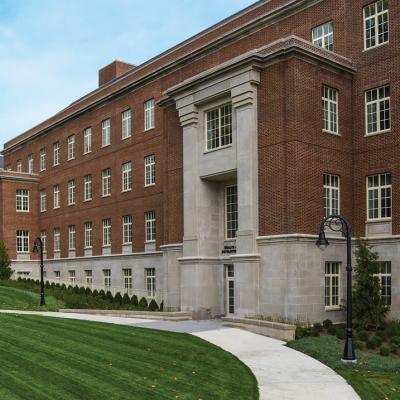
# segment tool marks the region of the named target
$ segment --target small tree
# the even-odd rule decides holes
[[[372,250],[372,247],[367,240],[358,239],[356,246],[356,261],[357,265],[355,269],[355,281],[353,293],[353,307],[355,320],[361,327],[366,328],[371,325],[377,328],[383,325],[386,316],[390,308],[385,305],[381,295],[381,285],[379,279],[375,274],[379,274],[380,266],[378,259],[378,254]]]
[[[13,272],[14,271],[10,268],[11,262],[10,258],[9,258],[7,249],[4,243],[5,242],[0,242],[0,280],[9,280]]]

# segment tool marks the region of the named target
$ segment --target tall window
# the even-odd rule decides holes
[[[75,225],[69,225],[69,250],[75,250],[76,246],[76,229]]]
[[[150,186],[155,184],[155,156],[153,153],[152,155],[146,156],[145,159],[145,186]]]
[[[145,285],[146,293],[147,297],[153,297],[155,296],[156,288],[156,281],[155,268],[145,268]]]
[[[69,283],[72,285],[70,286],[75,286],[76,284],[76,271],[74,270],[70,270],[69,272],[68,270],[69,276]]]
[[[371,134],[378,133],[386,131],[390,129],[390,86],[385,86],[366,91],[366,118],[367,134]]]
[[[29,231],[19,230],[16,233],[16,243],[17,253],[29,253]]]
[[[28,156],[28,172],[29,174],[33,174],[34,172],[34,155],[32,154]]]
[[[57,142],[53,144],[53,166],[56,166],[60,164],[60,144],[61,143]]]
[[[123,284],[125,289],[132,289],[132,269],[128,268],[130,269],[123,269]]]
[[[42,148],[40,151],[40,171],[42,171],[46,170],[46,148]]]
[[[382,261],[380,262],[379,263],[379,273],[374,275],[379,278],[379,280],[381,287],[381,296],[384,303],[385,304],[390,306],[391,304],[391,262],[389,261]]]
[[[144,115],[145,125],[144,129],[147,130],[151,129],[155,127],[155,112],[154,114],[155,103],[154,99],[150,99],[144,103]]]
[[[86,284],[87,286],[91,287],[93,283],[93,277],[92,270],[85,270],[85,274]]]
[[[337,134],[338,132],[338,91],[327,86],[323,86],[322,100],[323,120],[323,129],[324,131]]]
[[[22,172],[22,162],[21,160],[17,160],[16,163],[16,171],[18,172]]]
[[[19,212],[29,212],[29,190],[25,189],[17,189],[16,192],[16,211]]]
[[[325,307],[338,307],[340,303],[340,262],[326,262],[325,265]]]
[[[46,240],[47,242],[47,233],[45,230],[40,232],[40,237],[42,241],[43,247],[43,253],[46,253],[47,252],[46,248],[47,250]]]
[[[75,135],[72,135],[68,137],[67,141],[68,147],[67,156],[68,160],[70,160],[75,159],[76,147],[76,139]]]
[[[123,244],[131,244],[132,242],[132,216],[130,215],[126,215],[128,216],[123,216]]]
[[[75,180],[70,180],[68,183],[68,205],[74,205],[75,203],[76,193],[76,189]]]
[[[92,150],[92,132],[90,127],[84,130],[84,154],[90,153]]]
[[[104,284],[105,290],[106,292],[110,291],[111,287],[111,270],[109,269],[105,269],[104,271],[103,269]]]
[[[148,211],[150,212],[145,212],[145,238],[146,242],[152,242],[156,240],[156,223],[155,212],[153,211]]]
[[[122,113],[122,139],[125,139],[131,136],[131,111],[130,109],[123,112]]]
[[[55,277],[55,281],[59,283],[61,278],[61,276],[60,271],[54,271]]]
[[[110,119],[107,119],[102,122],[102,147],[110,145],[111,137],[111,123]]]
[[[233,185],[225,187],[225,214],[226,212],[225,221],[225,230],[226,238],[229,239],[236,238],[237,231],[238,227],[238,202],[237,189],[237,185]]]
[[[92,200],[92,177],[91,175],[87,175],[85,176],[84,177],[84,201],[87,201]]]
[[[46,191],[47,190],[43,189],[41,190],[40,191],[40,211],[42,212],[46,211]]]
[[[108,168],[102,171],[102,197],[111,195],[111,170],[112,169]]]
[[[84,224],[85,242],[85,248],[92,248],[92,222],[87,222]]]
[[[323,179],[323,190],[324,212],[324,216],[326,217],[333,214],[340,214],[340,180],[339,176],[328,174],[324,174]]]
[[[53,188],[53,208],[55,209],[60,207],[60,189],[59,185],[54,185]]]
[[[59,252],[60,250],[60,236],[61,236],[60,232],[60,228],[54,228],[54,233],[53,231],[54,237],[54,252]]]
[[[122,165],[122,190],[123,192],[128,191],[132,189],[132,169],[131,162],[127,162],[123,164]]]
[[[103,246],[110,246],[111,244],[111,219],[105,219],[101,222],[103,222]]]
[[[365,42],[365,49],[369,49],[383,44],[389,42],[389,17],[388,0],[381,0],[373,3],[365,7],[364,8],[364,28],[365,34],[364,38]]]
[[[332,21],[329,22],[324,24],[317,27],[312,30],[312,40],[313,44],[323,48],[327,50],[333,51],[333,26]]]
[[[371,220],[382,219],[387,218],[391,218],[392,212],[392,189],[391,174],[389,173],[366,177],[367,178],[368,204],[368,219]]]
[[[222,147],[228,145],[232,143],[232,104],[227,104],[209,111],[206,114],[207,144],[206,146],[207,150],[210,150]]]

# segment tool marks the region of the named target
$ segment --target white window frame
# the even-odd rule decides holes
[[[334,47],[334,41],[333,22],[329,21],[312,29],[312,42],[313,44],[326,50],[333,51]],[[330,38],[332,39],[330,43]]]
[[[44,230],[40,232],[40,237],[42,241],[43,247],[43,253],[47,253],[47,234],[46,230]]]
[[[325,296],[324,294],[325,302],[325,309],[339,309],[341,304],[341,262],[333,261],[325,262],[325,286]]]
[[[68,182],[68,206],[75,205],[76,199],[76,184],[74,179],[69,181]]]
[[[102,171],[102,197],[112,196],[111,195],[111,169],[109,168],[107,168]]]
[[[392,298],[391,294],[392,290],[392,265],[391,261],[379,261],[379,273],[373,275],[378,278],[381,288],[381,296],[384,301],[385,305],[391,306],[392,302]]]
[[[148,243],[152,243],[156,241],[156,216],[155,211],[149,211],[145,212],[145,242]]]
[[[122,164],[121,167],[122,188],[122,192],[132,191],[132,165],[131,161],[129,161]]]
[[[145,166],[145,187],[152,186],[154,186],[156,182],[156,169],[155,171],[156,165],[156,161],[155,156],[156,155],[153,154],[146,156],[144,160]]]
[[[46,207],[47,193],[46,189],[41,189],[40,192],[40,212],[44,212],[46,211]]]
[[[145,285],[146,297],[153,298],[155,297],[156,293],[156,269],[154,268],[145,268]]]
[[[84,129],[83,133],[84,141],[84,153],[82,154],[87,154],[91,152],[92,150],[92,132],[91,127],[87,127],[89,128]]]
[[[16,212],[29,212],[29,190],[27,189],[17,189],[16,192]]]
[[[233,108],[231,103],[225,103],[223,104],[208,110],[204,111],[205,125],[205,150],[206,152],[224,148],[232,145],[233,139]],[[217,121],[217,134],[213,140],[212,137],[214,137],[210,134],[211,139],[209,139],[209,129],[210,121]],[[228,118],[228,123],[224,124],[222,122],[222,118]],[[213,146],[209,144],[214,142],[214,141],[219,143]],[[230,111],[223,115],[223,110],[227,110]],[[212,117],[213,112],[217,114],[216,118]],[[227,135],[224,131],[224,128],[228,130]]]
[[[40,148],[39,166],[40,172],[42,172],[46,170],[46,148],[42,148],[41,150]]]
[[[327,173],[323,173],[323,189],[324,211],[324,217],[334,214],[340,214],[340,176]],[[337,201],[337,208],[335,204],[336,199]]]
[[[92,270],[85,270],[85,276],[86,286],[92,287],[93,283],[93,274]]]
[[[84,240],[85,249],[91,249],[93,244],[93,225],[91,221],[87,221],[89,222],[85,222],[84,227],[84,231],[85,235]]]
[[[28,172],[29,174],[33,174],[34,172],[34,156],[35,155],[31,154],[28,157]]]
[[[111,245],[111,229],[112,227],[110,218],[108,218],[102,220],[103,232],[103,247],[110,247]]]
[[[21,161],[20,159],[16,161],[16,172],[17,172],[21,173],[22,171],[22,159]]]
[[[17,230],[16,233],[16,250],[18,254],[25,254],[29,253],[29,231],[23,230]]]
[[[61,275],[60,271],[54,271],[55,277],[55,281],[59,283],[61,279]]]
[[[69,161],[75,159],[76,155],[76,136],[74,135],[70,135],[67,139],[67,160]]]
[[[326,85],[323,85],[322,92],[322,113],[323,127],[323,131],[328,133],[333,134],[339,135],[339,91]]]
[[[53,188],[53,209],[57,209],[60,208],[60,185],[54,185]]]
[[[235,184],[233,185],[229,185],[224,188],[224,201],[225,219],[224,217],[225,225],[225,240],[231,240],[237,238],[238,220],[238,192],[237,185]],[[235,205],[235,203],[231,202],[232,198],[236,198],[236,212],[234,207],[231,211],[230,207]],[[233,229],[229,226],[232,225]]]
[[[366,131],[365,136],[370,136],[383,133],[390,132],[391,128],[391,112],[390,89],[390,85],[385,85],[380,87],[375,88],[365,91],[365,119]],[[375,114],[376,118],[376,130],[369,132],[369,118],[368,118],[370,114]],[[381,113],[385,111],[384,105],[388,102],[388,108],[385,108],[389,114],[389,119],[381,119]],[[384,121],[388,121],[389,127],[387,128],[381,129],[381,125]],[[368,101],[369,94],[373,95],[374,91],[376,96],[376,100],[372,100]],[[369,112],[369,107],[374,108],[376,112]],[[385,94],[388,89],[389,95]],[[381,96],[382,91],[385,93]]]
[[[102,121],[102,147],[105,147],[110,145],[111,143],[111,119],[109,118]]]
[[[129,289],[132,289],[132,269],[130,268],[123,268],[123,288],[129,291]]]
[[[69,270],[68,273],[69,282],[71,286],[76,286],[76,271],[74,270]]]
[[[155,102],[154,98],[147,100],[144,104],[144,130],[147,131],[154,128],[155,126]]]
[[[363,19],[364,23],[363,26],[364,30],[363,34],[364,38],[364,51],[370,50],[379,47],[388,43],[390,39],[389,10],[389,2],[385,0],[380,0],[374,2],[367,5],[363,8]],[[384,18],[386,15],[387,33],[387,40],[379,43],[379,19],[380,17]],[[373,37],[375,44],[373,45],[367,46],[367,21],[373,21],[375,33],[372,37]],[[374,14],[367,17],[366,15],[369,8],[370,10],[372,6],[374,9]],[[382,4],[382,9],[378,12],[378,5]],[[387,8],[383,11],[383,7],[386,2]]]
[[[121,113],[121,124],[122,136],[122,140],[126,139],[130,137],[131,137],[131,119],[132,121],[131,114],[131,109],[127,109]]]
[[[75,250],[76,248],[76,226],[74,225],[69,225],[68,230],[68,238],[69,250]]]
[[[109,269],[104,269],[103,272],[104,285],[105,291],[106,293],[111,290],[111,270]]]
[[[60,144],[59,142],[55,142],[54,144],[53,142],[53,166],[57,166],[60,165]]]
[[[391,221],[393,213],[392,192],[392,178],[391,173],[384,173],[382,174],[378,174],[367,176],[366,180],[367,204],[367,221]],[[377,210],[378,217],[370,217],[370,197],[371,195],[371,200],[376,199],[378,203],[378,207],[371,210]],[[378,186],[370,186],[369,182],[374,180],[378,176]],[[382,216],[385,208],[390,209],[390,217]],[[390,199],[390,207],[383,207],[384,203],[384,199]],[[387,191],[389,191],[390,196],[382,196]],[[371,192],[377,191],[377,196],[373,196]],[[389,178],[391,184],[386,184],[386,182]],[[382,180],[384,180],[385,184],[382,184]]]
[[[60,252],[61,250],[61,233],[60,228],[54,228],[53,232],[54,246],[54,252]]]
[[[122,236],[123,238],[122,243],[123,245],[132,244],[132,225],[133,227],[132,219],[132,215],[126,215],[122,217]]]
[[[84,201],[91,201],[92,199],[92,176],[90,175],[85,175],[84,178]]]

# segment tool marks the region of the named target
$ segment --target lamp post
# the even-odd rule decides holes
[[[329,245],[329,243],[325,235],[325,227],[329,227],[332,231],[341,232],[346,239],[347,247],[347,264],[346,268],[347,274],[347,313],[346,336],[345,344],[342,361],[356,363],[356,358],[353,343],[352,312],[352,276],[351,253],[351,232],[350,225],[344,217],[335,214],[333,215],[329,215],[323,219],[320,226],[320,230],[316,245],[323,250]]]
[[[33,253],[36,254],[40,251],[40,306],[44,306],[45,304],[44,283],[44,274],[43,253],[43,242],[41,238],[37,237],[34,242]]]

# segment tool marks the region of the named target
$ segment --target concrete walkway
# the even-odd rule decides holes
[[[1,310],[0,313],[25,314],[41,315],[45,316],[86,320],[179,332],[184,332],[192,334],[212,343],[235,355],[251,369],[258,381],[260,393],[260,400],[360,400],[360,398],[346,381],[332,370],[316,360],[285,346],[284,342],[238,329],[223,327],[221,321],[217,320],[205,321],[190,321],[176,322],[114,317],[91,315],[51,312],[7,311]]]

